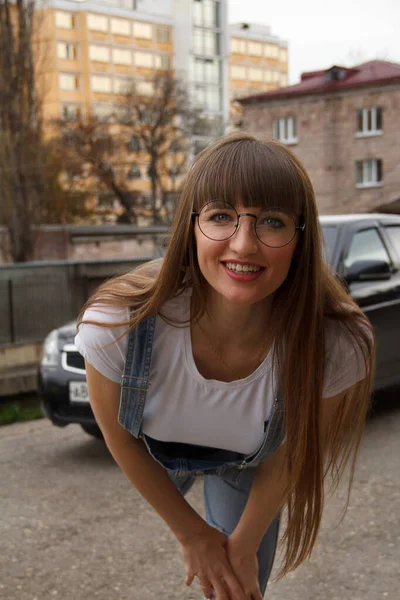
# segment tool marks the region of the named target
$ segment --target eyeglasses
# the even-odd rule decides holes
[[[208,238],[215,241],[223,241],[228,239],[234,235],[240,226],[240,217],[247,216],[254,218],[255,222],[252,224],[254,232],[260,242],[269,247],[278,248],[282,247],[290,243],[294,239],[297,230],[304,231],[305,223],[297,227],[295,218],[292,214],[284,209],[272,207],[263,210],[259,216],[249,213],[242,213],[238,214],[235,208],[231,204],[221,201],[210,201],[204,205],[199,212],[192,212],[192,216],[197,217],[200,231]]]

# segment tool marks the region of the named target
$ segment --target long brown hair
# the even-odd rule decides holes
[[[321,520],[324,496],[324,480],[329,474],[337,485],[346,465],[350,462],[350,489],[356,457],[368,408],[373,377],[374,345],[368,320],[331,273],[322,258],[321,236],[313,187],[303,166],[293,153],[280,143],[273,141],[261,141],[248,133],[238,133],[223,138],[196,156],[185,183],[172,227],[171,235],[164,259],[143,265],[134,271],[104,283],[90,299],[80,314],[80,324],[85,309],[97,303],[118,307],[135,307],[129,322],[129,330],[150,314],[162,314],[163,304],[189,286],[193,289],[190,321],[194,322],[205,310],[205,283],[197,261],[192,212],[198,211],[205,202],[217,198],[234,204],[239,201],[246,206],[277,206],[288,209],[304,223],[305,228],[299,239],[288,277],[274,295],[272,314],[275,331],[274,361],[281,375],[279,388],[284,402],[284,418],[287,447],[287,462],[288,486],[286,495],[287,525],[283,538],[285,545],[284,560],[280,576],[295,568],[309,556],[314,546]],[[349,391],[329,428],[326,440],[321,440],[319,425],[325,363],[325,334],[327,318],[334,319],[348,334],[357,350],[364,358],[366,377]]]

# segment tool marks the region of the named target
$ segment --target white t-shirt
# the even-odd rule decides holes
[[[260,366],[247,378],[229,382],[205,379],[197,370],[193,357],[189,327],[173,327],[157,316],[153,346],[150,385],[147,395],[142,426],[144,433],[158,440],[187,443],[230,450],[246,454],[250,454],[258,448],[263,438],[265,422],[269,419],[274,400],[277,394],[276,380],[272,372],[272,350]],[[119,383],[123,374],[127,347],[128,335],[115,342],[127,327],[107,328],[89,324],[82,324],[75,339],[76,348],[92,366],[110,380]],[[329,398],[343,391],[364,377],[361,357],[357,356],[351,342],[336,322],[331,321],[327,324],[325,377],[323,387],[323,398]],[[109,323],[128,320],[129,309],[113,309],[109,307],[93,307],[85,312],[84,318]],[[190,295],[182,295],[170,301],[165,307],[164,313],[181,320],[187,319],[190,303]]]

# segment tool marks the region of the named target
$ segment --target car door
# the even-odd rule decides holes
[[[361,225],[354,229],[349,237],[347,249],[344,256],[344,273],[356,260],[383,260],[390,266],[390,272],[385,277],[379,276],[374,280],[353,282],[349,284],[349,290],[352,297],[367,315],[373,325],[377,341],[376,384],[376,390],[400,382],[400,274],[395,261],[377,223]]]

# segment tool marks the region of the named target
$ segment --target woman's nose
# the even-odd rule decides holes
[[[235,235],[230,239],[232,248],[239,254],[254,253],[258,251],[258,239],[255,232],[255,221],[250,217],[241,217]]]

